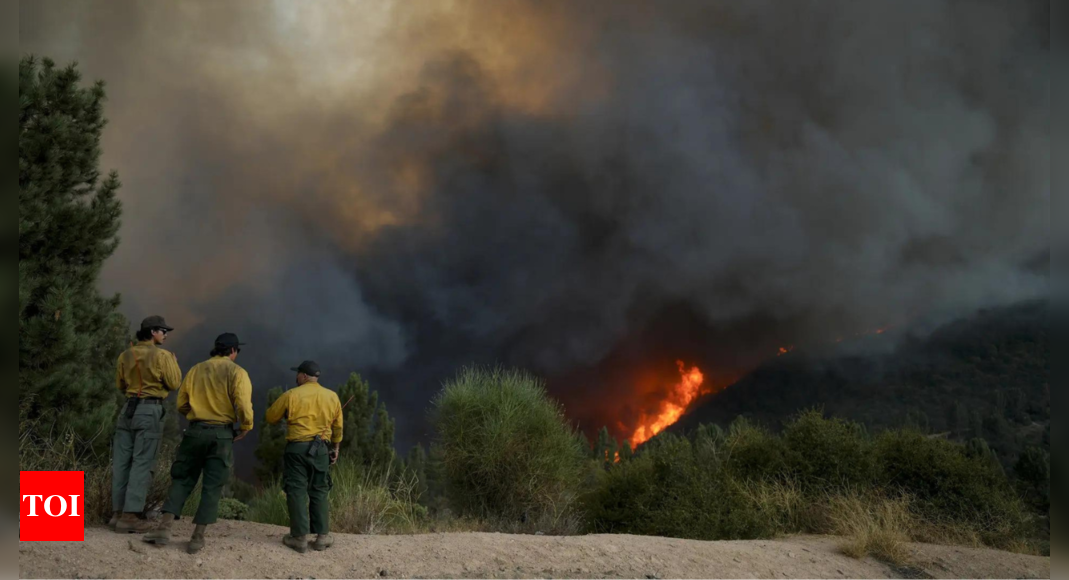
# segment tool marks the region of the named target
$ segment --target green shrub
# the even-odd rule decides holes
[[[460,515],[501,522],[538,522],[544,533],[560,532],[559,525],[569,521],[576,496],[585,453],[578,437],[569,426],[560,405],[548,398],[542,382],[518,370],[468,368],[447,384],[435,400],[433,418],[437,432],[450,506]]]
[[[237,499],[231,498],[222,498],[220,501],[218,515],[219,519],[241,521],[246,519],[248,514],[248,506]]]
[[[940,438],[929,437],[915,431],[886,431],[875,442],[876,486],[908,495],[914,499],[915,508],[924,520],[969,525],[979,533],[985,542],[998,544],[1008,538],[1019,534],[1026,520],[1022,502],[1017,497],[1001,468],[986,457],[969,454],[963,446]]]
[[[1027,532],[1022,505],[992,454],[909,430],[888,432],[873,440],[859,426],[807,412],[789,425],[781,437],[738,420],[727,432],[706,427],[696,431],[693,442],[668,432],[653,439],[632,459],[588,476],[584,505],[589,531],[597,533],[624,533],[710,540],[767,538],[788,533],[832,533],[850,535],[854,553],[879,553],[890,559],[907,539],[984,544],[1018,550]],[[1042,458],[1036,453],[1037,474],[1035,480],[1043,480]]]
[[[732,539],[749,539],[769,537],[775,533],[775,523],[785,517],[783,504],[776,505],[771,496],[730,477],[723,471],[702,462],[687,439],[669,435],[656,438],[642,454],[631,461],[619,464],[599,478],[599,488],[586,497],[585,505],[590,530],[595,533],[621,533],[709,540]]]
[[[718,446],[718,456],[723,462],[723,468],[727,470],[731,476],[746,481],[768,481],[785,479],[788,471],[786,457],[787,451],[782,439],[763,429],[759,428],[740,418],[734,422],[726,435]]]
[[[786,451],[787,466],[792,478],[809,490],[849,490],[872,483],[874,465],[871,450],[871,444],[861,425],[837,419],[826,419],[819,411],[807,411],[786,425],[783,434]]]

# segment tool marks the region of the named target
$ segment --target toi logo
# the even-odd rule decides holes
[[[21,499],[20,520],[20,541],[84,541],[84,472],[20,472],[20,495]]]

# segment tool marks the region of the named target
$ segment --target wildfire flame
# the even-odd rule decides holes
[[[642,419],[631,438],[631,444],[633,448],[641,445],[679,420],[694,400],[709,391],[702,388],[705,384],[705,377],[701,370],[695,366],[688,370],[682,361],[676,361],[681,377],[680,382],[672,387],[669,396],[662,402],[660,410],[656,415],[650,416],[643,414]]]
[[[644,412],[630,439],[632,448],[636,448],[677,422],[689,408],[699,397],[713,393],[727,386],[736,378],[717,377],[712,384],[706,381],[706,376],[698,367],[694,366],[688,369],[683,361],[676,361],[681,377],[680,382],[669,389],[656,414],[648,414]],[[882,335],[894,328],[894,326],[886,326],[881,328],[853,334],[857,338],[874,335]],[[786,355],[796,350],[795,344],[778,348],[777,357]],[[834,341],[841,344],[846,337],[839,337]],[[626,427],[622,423],[618,426],[622,429]],[[619,462],[618,454],[614,459]]]

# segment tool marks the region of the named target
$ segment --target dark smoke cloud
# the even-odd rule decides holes
[[[124,178],[124,243],[106,273],[105,289],[122,291],[131,318],[156,310],[186,321],[180,346],[194,358],[213,334],[228,328],[250,335],[247,363],[261,387],[290,380],[281,370],[305,357],[318,357],[338,379],[352,369],[371,375],[398,416],[405,442],[421,438],[428,397],[460,365],[472,362],[518,364],[544,375],[584,427],[627,425],[656,398],[661,371],[683,357],[729,379],[782,344],[824,340],[937,312],[953,312],[1045,294],[1047,276],[1024,266],[1050,249],[1049,4],[1029,1],[591,2],[320,3],[313,5],[259,2],[157,4],[109,2],[22,2],[22,49],[81,62],[86,75],[109,81],[110,116],[105,162]]]

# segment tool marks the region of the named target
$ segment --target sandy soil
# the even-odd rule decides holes
[[[1016,578],[1050,578],[1050,559],[982,550],[922,545],[913,547],[916,569],[894,570],[879,562],[854,560],[840,555],[835,538],[799,537],[773,541],[731,542],[704,542],[629,536],[544,537],[491,534],[445,534],[410,536],[366,536],[336,535],[336,544],[329,552],[299,555],[280,544],[286,530],[273,526],[225,521],[209,529],[207,548],[195,557],[184,553],[191,524],[176,524],[176,541],[164,549],[142,543],[140,536],[119,535],[104,529],[87,529],[85,543],[47,543],[19,544],[19,573],[22,578],[526,578],[625,578],[629,579],[708,578]]]

